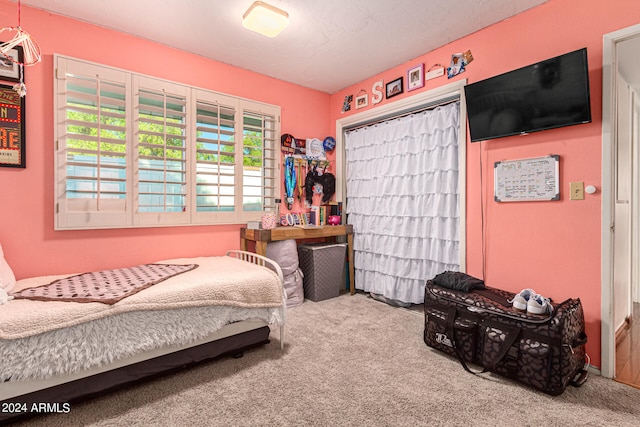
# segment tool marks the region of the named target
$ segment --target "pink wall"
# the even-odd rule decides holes
[[[636,24],[640,21],[640,2],[625,0],[598,1],[551,0],[545,4],[477,32],[334,94],[331,100],[331,122],[365,109],[340,114],[344,97],[364,89],[370,94],[373,82],[382,79],[386,83],[406,74],[407,70],[422,62],[428,68],[436,63],[449,65],[451,54],[471,50],[474,58],[465,72],[450,81],[466,78],[470,83],[551,57],[584,47],[588,48],[592,114],[593,122],[589,124],[472,144],[467,141],[467,273],[482,277],[481,191],[485,202],[486,257],[485,262],[485,279],[488,285],[515,291],[529,287],[558,301],[571,297],[581,298],[585,312],[589,340],[587,350],[594,365],[600,365],[601,279],[600,273],[601,229],[601,200],[600,191],[582,201],[568,201],[569,182],[582,181],[600,188],[601,177],[602,77],[602,47],[604,34]],[[561,201],[554,202],[497,203],[493,201],[493,187],[492,166],[495,161],[542,156],[551,153],[560,155]],[[450,82],[446,76],[428,81],[420,91],[432,89]],[[417,93],[413,91],[382,102],[380,105]],[[480,156],[482,160],[484,187],[480,186]]]
[[[625,0],[582,0],[552,0],[541,6],[449,44],[331,96],[125,35],[26,7],[22,7],[22,27],[37,39],[44,53],[43,62],[26,70],[28,91],[26,106],[27,169],[0,168],[0,242],[18,278],[116,267],[178,256],[215,255],[239,246],[239,225],[84,231],[53,232],[53,57],[54,52],[282,106],[282,131],[298,136],[321,137],[335,133],[335,121],[355,112],[340,114],[344,96],[370,89],[373,82],[381,78],[386,82],[406,74],[407,69],[422,61],[427,68],[436,63],[449,64],[450,54],[471,49],[475,59],[463,74],[451,80],[467,78],[471,83],[536,61],[587,46],[589,55],[593,120],[591,124],[467,145],[467,265],[469,274],[482,275],[482,258],[480,192],[484,192],[486,232],[486,283],[516,291],[528,286],[557,300],[580,296],[587,316],[588,351],[596,367],[600,361],[600,193],[588,197],[583,201],[569,201],[565,196],[570,181],[582,181],[600,187],[601,153],[602,35],[638,23],[640,15],[640,2]],[[561,202],[498,204],[492,201],[492,180],[486,175],[494,161],[551,154],[561,155]],[[16,22],[16,3],[0,0],[0,21],[9,26]],[[420,92],[449,83],[445,76],[428,82]],[[479,155],[483,164],[485,187],[480,189]],[[407,92],[394,100],[417,93]]]
[[[26,100],[26,137],[27,169],[0,168],[0,240],[6,257],[18,278],[47,274],[60,274],[131,265],[179,256],[218,255],[229,249],[239,248],[239,225],[81,231],[54,231],[53,132],[53,54],[58,53],[153,76],[281,106],[283,132],[321,138],[330,134],[329,106],[330,95],[308,89],[123,34],[22,6],[21,27],[33,35],[41,47],[44,61],[26,70],[27,95]],[[18,24],[16,2],[0,0],[0,21],[5,26]]]

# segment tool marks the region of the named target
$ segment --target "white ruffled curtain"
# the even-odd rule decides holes
[[[345,138],[346,158],[347,212],[348,223],[354,226],[354,263],[356,288],[402,302],[419,304],[424,301],[425,281],[446,270],[459,271],[459,210],[458,165],[459,101],[434,109],[348,131]]]

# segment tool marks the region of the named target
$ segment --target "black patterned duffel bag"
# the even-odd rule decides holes
[[[458,358],[466,370],[472,373],[491,372],[511,378],[552,395],[560,395],[569,384],[579,386],[587,379],[585,344],[587,339],[584,329],[584,316],[580,299],[570,299],[553,306],[552,314],[536,315],[514,309],[510,302],[516,296],[510,292],[482,286],[482,289],[460,290],[437,285],[433,279],[426,282],[424,306],[425,318],[424,340],[427,345]],[[481,370],[469,368],[468,364],[479,365]]]

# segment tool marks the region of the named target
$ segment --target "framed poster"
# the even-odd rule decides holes
[[[0,166],[5,167],[10,167],[25,168],[26,164],[24,114],[25,98],[19,96],[17,92],[10,86],[0,84]]]
[[[14,82],[21,82],[22,67],[18,63],[24,63],[23,52],[23,48],[20,46],[15,46],[4,55],[0,54],[0,80]]]
[[[496,202],[531,201],[547,201],[560,200],[559,163],[560,157],[556,154],[542,157],[495,162],[494,167],[494,196]]]

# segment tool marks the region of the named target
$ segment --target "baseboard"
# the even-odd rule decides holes
[[[628,336],[631,326],[632,319],[631,317],[627,317],[622,325],[616,330],[615,335],[615,341],[616,345],[617,345]]]
[[[591,374],[598,375],[596,376],[601,376],[601,370],[598,368],[594,366],[589,364],[587,367],[587,371]]]

